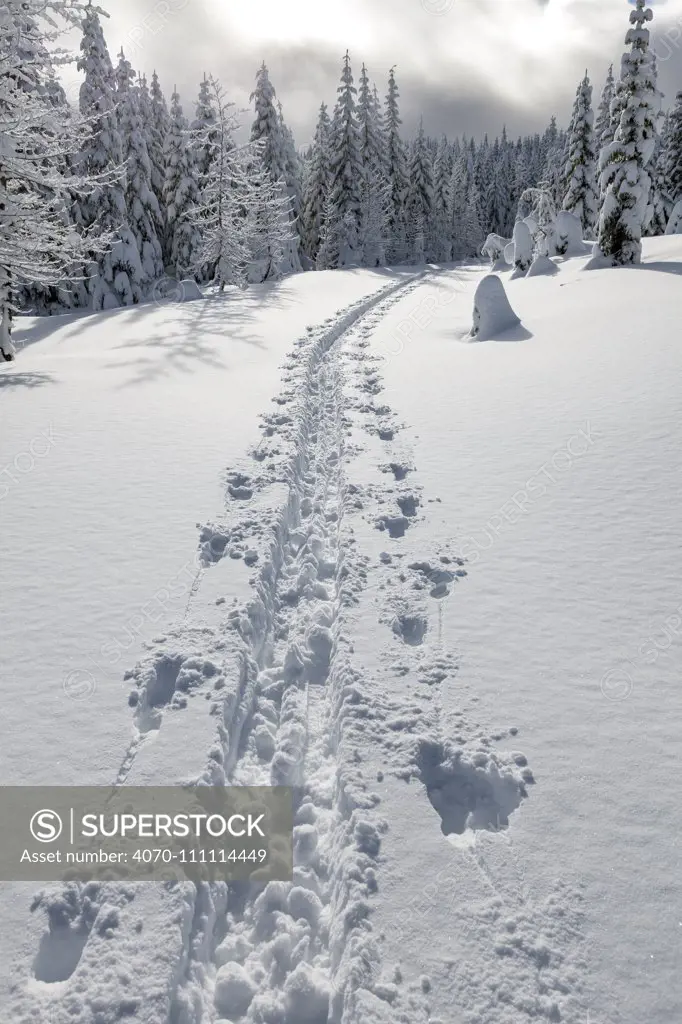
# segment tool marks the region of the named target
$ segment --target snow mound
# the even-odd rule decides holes
[[[511,307],[501,280],[496,275],[488,275],[482,279],[476,290],[474,300],[473,325],[469,338],[480,341],[489,340],[502,333],[520,324],[520,320]]]
[[[500,273],[508,271],[512,269],[512,264],[508,262],[505,257],[501,257],[495,260],[491,268],[491,273]],[[506,253],[506,247],[505,250]]]
[[[555,263],[547,256],[539,254],[534,259],[525,277],[546,276],[557,274],[559,269]]]
[[[589,251],[589,245],[584,242],[582,236],[582,227],[580,219],[569,211],[560,211],[556,216],[554,223],[554,254],[564,256],[579,256],[586,255]]]
[[[524,276],[529,268],[532,261],[533,253],[533,239],[530,228],[524,221],[517,221],[514,228],[513,241],[514,250],[513,261],[515,269],[512,277]]]
[[[257,990],[256,986],[244,967],[234,962],[228,962],[217,971],[214,998],[217,1011],[229,1020],[237,1020],[246,1013]]]
[[[192,279],[185,279],[179,282],[179,286],[180,296],[178,301],[185,302],[203,298],[203,295],[197,283]]]
[[[490,233],[487,237],[481,249],[482,255],[489,257],[492,263],[500,259],[503,255],[509,240],[495,233]]]

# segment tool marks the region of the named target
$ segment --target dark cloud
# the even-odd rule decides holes
[[[134,66],[149,73],[155,68],[168,95],[176,84],[190,115],[204,71],[218,76],[239,108],[247,108],[256,70],[264,59],[299,145],[311,139],[320,102],[334,105],[342,55],[350,48],[356,80],[364,58],[383,97],[390,65],[396,64],[405,131],[412,134],[422,114],[428,134],[496,135],[505,123],[510,135],[543,130],[553,112],[563,124],[568,119],[577,83],[588,67],[598,96],[609,62],[619,65],[627,24],[628,7],[623,0],[398,0],[293,0],[284,5],[286,32],[273,31],[273,16],[282,14],[271,0],[248,5],[245,0],[146,0],[117,0],[104,30],[113,56],[123,45]],[[671,0],[663,7],[658,4],[653,29],[654,48],[659,60],[662,87],[669,98],[682,86],[682,0]]]

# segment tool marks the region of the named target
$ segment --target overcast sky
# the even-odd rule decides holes
[[[238,106],[247,107],[256,69],[264,59],[298,145],[310,142],[320,101],[334,103],[342,55],[348,47],[356,80],[364,60],[383,97],[388,70],[396,64],[405,132],[411,134],[422,114],[427,133],[497,135],[504,122],[512,135],[543,129],[553,112],[566,123],[578,81],[588,67],[598,97],[608,64],[613,60],[618,68],[628,21],[628,0],[114,0],[98,0],[111,16],[103,25],[113,60],[122,46],[134,67],[149,74],[155,67],[168,98],[176,83],[186,112],[191,115],[203,72],[218,76]],[[656,1],[652,35],[661,70],[661,85],[669,99],[682,85],[682,0]]]

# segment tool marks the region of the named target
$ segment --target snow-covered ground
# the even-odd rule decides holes
[[[676,797],[682,556],[678,509],[681,394],[678,325],[682,243],[674,237],[647,241],[641,268],[584,272],[582,258],[560,262],[556,276],[503,281],[520,325],[489,341],[466,341],[481,268],[305,274],[248,294],[27,325],[18,361],[0,373],[2,498],[3,634],[2,783],[282,782],[298,786],[295,884],[271,883],[265,893],[108,886],[74,893],[71,927],[47,923],[59,889],[52,887],[31,915],[32,887],[4,885],[0,899],[3,1021],[46,1024],[196,1024],[228,1019],[275,1024],[527,1024],[668,1024],[682,1017],[678,848],[682,817]],[[114,904],[118,926],[99,927]]]

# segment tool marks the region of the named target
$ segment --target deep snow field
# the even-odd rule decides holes
[[[115,884],[73,890],[68,927],[54,913],[61,887],[49,885],[35,906],[36,885],[0,885],[0,1020],[5,1024],[204,1024],[233,1020],[258,1024],[667,1024],[682,1020],[679,773],[682,523],[679,515],[682,385],[679,369],[681,238],[648,239],[640,268],[584,271],[585,258],[560,261],[557,276],[503,282],[521,326],[488,342],[467,341],[481,266],[304,274],[242,293],[96,315],[22,321],[17,361],[0,371],[0,482],[2,601],[0,776],[4,784],[281,783],[297,787],[294,883],[270,883],[265,892]]]

